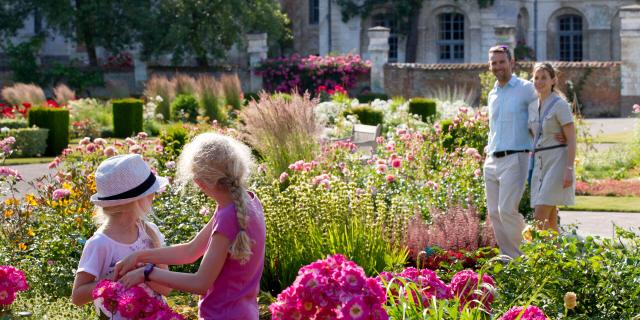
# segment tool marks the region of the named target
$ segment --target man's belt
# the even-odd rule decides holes
[[[517,153],[525,152],[529,152],[531,151],[526,149],[524,150],[512,150],[498,151],[493,153],[492,156],[498,158]]]

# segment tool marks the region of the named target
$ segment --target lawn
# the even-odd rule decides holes
[[[617,197],[595,196],[576,196],[576,204],[572,206],[560,208],[563,210],[574,211],[592,211],[615,212],[640,212],[640,197]]]
[[[11,158],[5,159],[4,164],[5,165],[16,165],[33,164],[50,163],[56,157],[31,157],[29,158]]]

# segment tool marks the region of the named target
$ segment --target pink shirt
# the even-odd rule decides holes
[[[254,194],[250,193],[251,199],[247,205],[249,220],[247,231],[251,239],[255,242],[252,248],[253,253],[249,261],[241,265],[238,260],[233,259],[228,255],[220,273],[212,286],[202,298],[199,303],[199,315],[201,319],[251,320],[259,318],[257,298],[264,262],[266,229],[262,206],[259,200]],[[235,205],[230,205],[223,208],[219,208],[213,216],[213,229],[212,234],[219,233],[225,235],[230,241],[234,240],[239,230],[236,214]]]

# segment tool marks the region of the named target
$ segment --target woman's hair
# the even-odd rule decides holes
[[[548,62],[539,62],[534,65],[533,71],[533,75],[535,76],[535,72],[539,69],[546,70],[549,75],[551,79],[556,79],[557,82],[557,75],[558,71]],[[551,91],[553,92],[560,93],[556,88],[556,84],[552,84]]]
[[[248,222],[248,196],[246,191],[248,178],[254,166],[254,161],[249,148],[244,144],[230,137],[214,133],[204,133],[197,136],[189,143],[184,146],[178,161],[176,179],[178,187],[181,190],[196,178],[210,186],[220,185],[227,188],[231,194],[235,205],[238,223],[240,230],[235,239],[233,239],[229,251],[231,257],[243,263],[247,262],[252,254],[251,246],[253,242],[246,231]]]
[[[139,220],[142,224],[144,231],[151,239],[153,248],[157,248],[161,246],[159,236],[155,230],[151,226],[146,217],[152,210],[151,203],[144,198],[142,198],[128,203],[115,206],[104,207],[96,206],[95,211],[94,222],[99,226],[101,226],[108,222],[111,217],[121,214],[126,211],[133,211],[135,214],[135,218]]]

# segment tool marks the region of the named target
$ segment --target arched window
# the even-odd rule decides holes
[[[309,11],[309,24],[314,25],[319,23],[319,0],[310,0],[308,1]]]
[[[566,15],[562,15],[558,17],[557,46],[559,60],[564,61],[583,61],[583,25],[582,16],[571,14]]]
[[[390,29],[390,34],[388,42],[389,43],[389,47],[388,62],[398,62],[398,25],[397,20],[390,14],[384,13],[380,13],[372,16],[372,27],[381,26],[385,27]]]
[[[439,62],[464,62],[464,16],[459,13],[443,13],[438,15],[439,29],[438,44]]]

